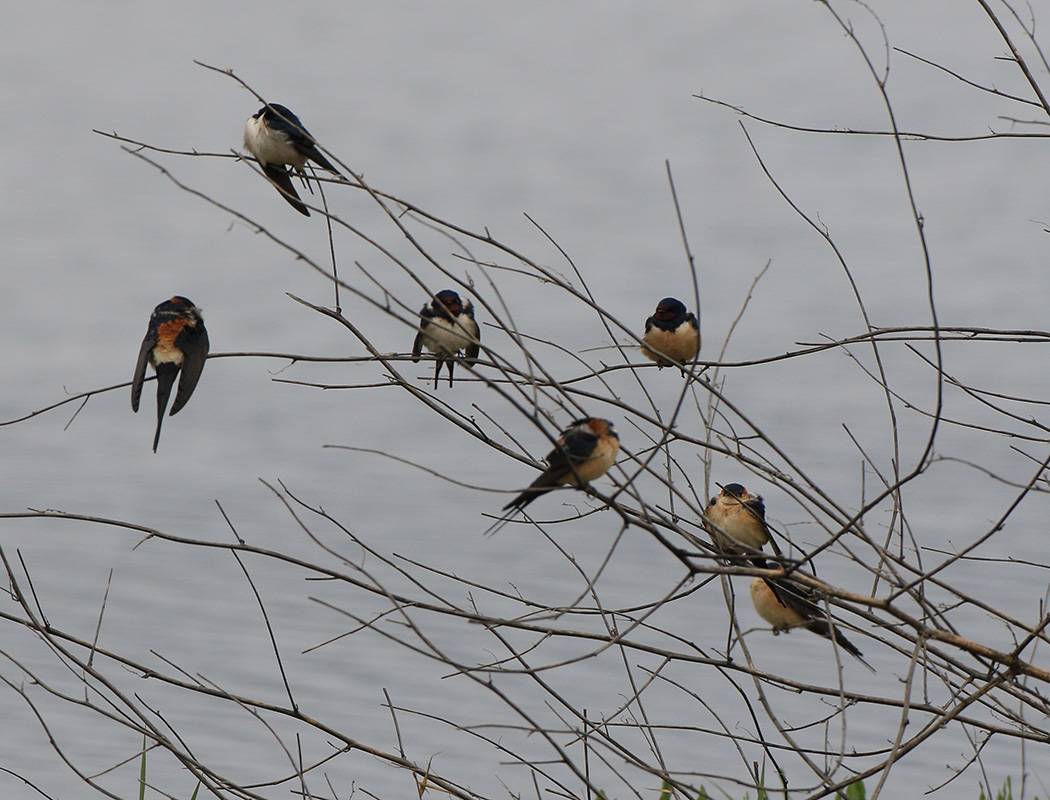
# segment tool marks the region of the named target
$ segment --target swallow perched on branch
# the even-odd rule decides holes
[[[653,315],[646,320],[642,349],[643,355],[658,364],[660,368],[673,365],[684,367],[695,360],[701,348],[701,337],[697,317],[686,309],[682,302],[674,298],[664,298],[659,303]]]
[[[244,135],[244,146],[258,161],[264,173],[275,185],[284,199],[301,214],[310,217],[310,212],[300,199],[292,183],[289,167],[296,172],[308,187],[307,177],[304,167],[309,160],[328,171],[340,176],[339,171],[329,162],[316,146],[316,141],[301,123],[298,117],[282,104],[267,104],[246,121]]]
[[[424,347],[436,356],[434,387],[438,387],[440,372],[443,364],[448,363],[448,383],[452,385],[455,359],[459,352],[464,350],[467,361],[472,363],[478,358],[480,347],[480,329],[474,317],[474,309],[470,300],[463,301],[455,291],[446,289],[437,293],[434,300],[420,310],[420,325],[412,347],[413,362],[417,363]]]
[[[200,310],[187,297],[175,296],[156,306],[151,316],[147,332],[141,346],[132,382],[131,403],[133,411],[138,411],[147,363],[155,369],[157,377],[157,425],[152,451],[157,451],[163,418],[176,375],[181,371],[178,389],[169,414],[175,415],[189,400],[198,382],[209,351],[209,340]]]
[[[766,578],[756,577],[752,582],[750,589],[753,604],[757,613],[772,626],[774,634],[796,627],[802,627],[818,635],[833,641],[840,647],[857,659],[873,672],[874,668],[864,660],[861,651],[846,638],[837,625],[829,624],[828,617],[817,603],[815,594],[809,587],[786,578]]]
[[[619,438],[610,421],[598,418],[583,418],[574,421],[560,433],[554,448],[546,457],[547,469],[525,490],[504,506],[503,510],[521,510],[533,500],[559,485],[582,486],[605,474],[614,462],[619,449]]]
[[[779,548],[771,538],[765,519],[765,508],[762,496],[750,493],[740,483],[725,484],[717,496],[711,498],[705,510],[704,524],[717,547],[724,552],[739,555],[762,550],[766,542],[771,542],[775,552],[780,555]],[[751,562],[762,568],[766,565],[765,559],[760,556],[751,556]]]

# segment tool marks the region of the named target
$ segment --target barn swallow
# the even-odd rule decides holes
[[[619,449],[619,438],[610,421],[598,418],[583,418],[574,421],[560,433],[554,449],[546,456],[547,469],[525,490],[503,507],[503,511],[522,509],[536,498],[559,485],[581,486],[587,484],[606,473],[614,462]]]
[[[775,634],[796,627],[802,627],[820,636],[835,641],[837,645],[856,658],[873,672],[874,668],[864,659],[860,650],[847,639],[838,626],[830,625],[824,612],[817,604],[814,592],[808,587],[785,578],[766,578],[756,577],[752,582],[750,590],[754,607],[758,614],[771,625]]]
[[[473,306],[470,300],[464,302],[455,291],[446,289],[437,293],[434,300],[420,310],[420,325],[412,347],[413,362],[417,363],[424,347],[437,356],[433,387],[437,388],[442,365],[448,363],[448,384],[453,385],[454,358],[465,348],[465,358],[472,363],[478,358],[480,346],[480,329],[475,319]]]
[[[181,370],[178,390],[169,415],[174,415],[186,404],[197,385],[209,351],[209,341],[200,310],[187,297],[175,296],[156,307],[151,315],[147,332],[141,346],[133,378],[131,400],[133,411],[138,411],[147,362],[155,369],[157,376],[157,426],[152,450],[157,451],[164,413],[176,375]]]
[[[705,510],[705,526],[719,549],[727,553],[742,554],[751,551],[761,551],[765,544],[772,541],[774,551],[779,555],[780,551],[775,541],[771,540],[765,517],[765,508],[762,496],[750,493],[741,484],[731,483],[724,486],[717,496],[711,498]],[[760,556],[754,556],[750,559],[756,566],[765,567],[766,561]]]
[[[643,355],[658,364],[661,369],[665,366],[678,365],[684,366],[694,361],[698,355],[701,347],[701,337],[697,317],[686,309],[685,304],[674,298],[664,298],[659,303],[653,315],[646,319],[642,350]]]
[[[328,171],[340,175],[339,171],[329,162],[316,146],[316,141],[302,124],[297,116],[282,104],[267,104],[246,121],[244,135],[244,147],[257,159],[265,174],[275,185],[284,199],[303,215],[310,216],[310,212],[300,199],[291,181],[290,167],[307,183],[307,178],[304,168],[308,160]]]

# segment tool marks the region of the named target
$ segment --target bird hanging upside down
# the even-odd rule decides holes
[[[157,451],[163,418],[175,377],[181,372],[178,389],[169,415],[174,415],[187,403],[198,382],[209,351],[209,340],[200,309],[185,297],[175,296],[156,306],[151,316],[147,332],[141,345],[132,383],[131,403],[134,412],[138,411],[147,363],[155,369],[157,377],[157,424],[152,451]]]

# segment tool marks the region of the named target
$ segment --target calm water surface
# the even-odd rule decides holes
[[[798,126],[886,129],[884,105],[854,48],[819,3],[533,3],[517,8],[479,2],[306,3],[298,5],[192,2],[158,7],[24,5],[10,9],[2,37],[8,133],[3,172],[4,312],[0,317],[0,417],[6,421],[76,393],[128,381],[151,307],[176,292],[203,306],[214,351],[365,355],[339,325],[289,300],[287,292],[327,305],[332,291],[323,278],[247,225],[176,186],[93,128],[176,150],[230,153],[258,102],[235,82],[192,61],[231,69],[269,99],[291,105],[322,143],[375,186],[467,228],[483,230],[568,276],[570,268],[529,216],[570,255],[601,305],[638,330],[660,296],[692,292],[666,175],[670,162],[699,276],[706,358],[716,358],[757,274],[770,264],[727,348],[728,361],[755,359],[865,330],[850,284],[828,245],[777,195],[731,112],[694,98],[701,93]],[[473,442],[396,388],[322,391],[273,379],[346,385],[384,381],[372,365],[294,365],[271,359],[212,359],[190,405],[166,423],[158,456],[151,453],[152,413],[131,414],[126,387],[21,423],[0,429],[2,511],[48,508],[133,522],[194,539],[233,540],[217,504],[250,544],[325,560],[266,482],[323,508],[381,556],[397,554],[552,605],[574,602],[585,582],[548,540],[520,528],[480,537],[504,496],[466,488],[508,489],[529,481],[529,469]],[[45,615],[57,627],[91,639],[109,587],[99,645],[152,664],[157,654],[227,691],[281,703],[287,700],[252,590],[229,552],[181,547],[100,525],[5,521],[4,553],[23,556]],[[364,633],[312,650],[356,624],[312,597],[366,620],[386,606],[262,559],[248,559],[302,710],[389,752],[397,747],[383,688],[396,705],[434,717],[401,715],[405,754],[482,792],[529,791],[527,773],[496,750],[434,718],[470,725],[507,717],[498,699],[441,664]],[[941,324],[1046,329],[1047,170],[1040,140],[951,144],[905,143],[914,192],[925,222]],[[797,133],[746,122],[757,150],[786,193],[835,237],[876,325],[929,325],[926,278],[892,140]],[[876,485],[846,429],[884,471],[893,455],[884,398],[876,384],[839,350],[727,373],[726,391],[805,472],[849,508]],[[1027,93],[986,18],[966,3],[875,3],[892,43],[1008,93]],[[288,773],[288,756],[265,729],[232,706],[188,705],[185,695],[118,672],[123,691],[138,692],[197,750],[242,782]],[[616,545],[598,586],[608,608],[654,601],[680,579],[680,567],[648,538],[600,516],[552,530],[590,575]],[[893,51],[889,85],[901,129],[956,136],[1010,128],[999,116],[1035,117],[1034,111],[966,89],[946,75]],[[1006,510],[1017,489],[945,459],[907,497],[913,534],[926,546],[952,549],[979,537]],[[299,218],[243,164],[223,159],[162,158],[179,180],[250,217],[324,264],[329,256],[322,220]],[[534,279],[496,273],[518,327],[578,352],[591,364],[620,359],[594,316]],[[3,691],[0,763],[56,797],[85,796],[79,778],[59,763],[25,700]],[[1031,345],[946,345],[947,373],[1010,395],[1046,398],[1050,380]],[[136,752],[137,737],[32,689],[59,745],[84,770],[102,769]],[[627,687],[622,656],[612,652],[551,674],[551,681],[595,717],[617,717]],[[945,426],[936,455],[978,463],[1007,481],[1028,482],[1035,469],[1011,444],[1042,460],[1045,447]],[[713,652],[725,646],[728,614],[715,584],[666,606],[655,621]],[[760,632],[748,638],[756,662],[790,677],[834,683],[824,643]],[[381,296],[354,261],[415,310],[425,299],[417,284],[360,241],[342,233],[335,241],[343,276],[360,289]],[[984,599],[1023,619],[1036,619],[1047,578],[1033,569],[991,581],[978,567],[957,567],[951,579],[981,586]],[[970,752],[962,737],[946,736],[895,767],[887,786],[898,793],[942,783]],[[662,736],[662,756],[677,769],[743,778],[739,757],[712,736]],[[384,798],[414,791],[407,774],[358,753],[331,768],[340,797],[354,785]],[[1045,561],[1045,507],[1033,499],[981,555]],[[751,732],[752,720],[727,684],[679,664],[663,674],[713,703],[727,723]],[[883,351],[892,386],[926,412],[933,409],[933,371],[903,348]],[[386,352],[407,352],[413,331],[357,298],[343,295],[344,312]],[[498,657],[486,632],[428,618],[433,644],[467,665]],[[717,728],[706,708],[670,685],[651,689],[648,711],[660,724]],[[805,546],[823,541],[823,532],[777,487],[750,476],[776,524]],[[330,191],[337,213],[403,255],[411,251],[362,193]],[[6,625],[3,649],[62,691],[83,692],[31,636]],[[439,395],[465,414],[491,407],[538,456],[548,445],[479,386],[466,382]],[[396,591],[412,587],[330,524],[307,514],[312,533]],[[845,664],[846,684],[895,695],[904,664],[874,642],[865,647],[879,675]],[[899,722],[890,711],[849,717],[850,747],[883,748]],[[413,229],[447,268],[487,285],[452,242],[417,225]],[[910,469],[926,442],[928,419],[902,412],[900,463]],[[457,487],[385,458],[323,445],[383,450],[439,470],[453,463]],[[668,409],[681,386],[673,372],[644,372],[655,403]],[[844,5],[877,63],[887,58],[878,30],[857,6]],[[993,784],[1022,771],[1014,746],[990,747]],[[525,679],[500,686],[527,711],[555,723]],[[964,634],[1009,648],[1004,630],[974,614]],[[946,411],[970,422],[996,423],[978,404],[951,396]],[[788,719],[815,714],[797,695],[772,693],[770,701]],[[554,641],[537,657],[545,663],[586,653],[586,645]],[[848,562],[829,553],[821,572],[831,582],[855,580]],[[550,757],[542,743],[487,729],[533,757]],[[609,382],[631,404],[645,402],[626,371]],[[749,480],[736,463],[716,458],[713,480]],[[468,589],[433,574],[432,587],[466,604]],[[640,434],[607,407],[629,449],[644,447]],[[136,772],[130,767],[105,780],[130,797]],[[35,797],[17,780],[0,778],[3,797]],[[436,289],[445,281],[415,255],[412,265]],[[581,371],[571,359],[542,351],[564,375]],[[630,655],[636,681],[660,659]],[[513,613],[513,606],[486,595],[488,613]],[[315,759],[328,750],[317,736],[303,744]],[[18,686],[24,674],[8,661],[2,675]],[[425,378],[431,366],[403,364],[406,374]],[[512,347],[507,336],[486,330],[487,343]],[[700,434],[695,408],[681,423]],[[743,625],[757,624],[744,598]]]

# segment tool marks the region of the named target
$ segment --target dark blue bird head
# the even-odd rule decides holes
[[[660,320],[671,320],[687,313],[685,305],[676,298],[669,297],[661,300],[658,304],[655,312],[653,316]]]
[[[275,103],[271,103],[261,108],[255,116],[260,117],[266,122],[277,121],[285,121],[301,128],[301,123],[296,115],[288,108],[280,104]]]
[[[451,314],[458,315],[462,309],[462,302],[460,296],[453,290],[446,289],[439,292],[435,297],[437,302],[444,306]]]
[[[155,307],[155,312],[175,312],[186,311],[194,308],[194,302],[183,296],[174,296]]]

